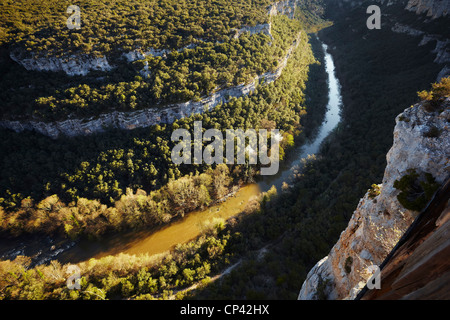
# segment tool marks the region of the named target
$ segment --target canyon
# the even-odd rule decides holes
[[[278,79],[286,65],[292,53],[299,45],[301,33],[299,33],[297,38],[289,49],[286,55],[279,63],[275,71],[271,72],[267,72],[254,78],[252,82],[218,90],[212,94],[198,101],[191,101],[174,104],[163,107],[145,109],[129,112],[125,112],[115,111],[84,119],[70,119],[48,123],[41,121],[30,121],[4,120],[0,121],[0,127],[14,130],[16,132],[20,132],[24,130],[34,130],[42,134],[57,139],[60,135],[73,136],[90,134],[104,131],[109,128],[115,128],[129,130],[163,123],[168,124],[178,119],[200,113],[210,110],[220,104],[225,103],[231,98],[245,96],[254,91],[260,83],[268,84]]]
[[[190,101],[128,112],[115,111],[88,118],[78,118],[69,116],[65,121],[46,122],[38,120],[0,120],[0,128],[10,129],[16,132],[21,132],[25,130],[32,130],[55,139],[62,135],[69,136],[87,135],[104,131],[111,128],[129,130],[146,127],[158,124],[169,124],[179,119],[210,110],[219,105],[227,102],[231,98],[237,98],[245,96],[254,91],[259,84],[268,84],[278,79],[286,65],[292,53],[299,46],[301,34],[300,33],[287,51],[285,56],[280,60],[276,69],[257,76],[249,83],[243,83],[233,87],[225,88],[216,88],[215,92],[208,96],[204,97],[199,101]],[[87,57],[79,61],[75,56],[65,64],[61,59],[53,58],[45,60],[29,58],[20,60],[13,53],[11,58],[30,70],[53,71],[67,70],[71,74],[78,74],[85,75],[92,69],[105,71],[112,69],[105,57],[99,60],[91,60]],[[294,13],[298,0],[288,0],[275,3],[268,10],[268,17],[279,14],[285,14],[292,17]],[[169,52],[163,49],[159,50],[151,49],[146,52],[137,50],[124,54],[124,58],[129,62],[143,59],[148,55],[163,56]],[[259,25],[253,27],[246,27],[237,31],[236,36],[244,32],[257,33],[261,32],[270,35],[271,23]],[[146,77],[151,71],[146,64],[140,73]],[[187,46],[181,50],[193,47]]]

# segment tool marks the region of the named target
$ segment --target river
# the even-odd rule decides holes
[[[275,176],[266,176],[260,181],[258,183],[262,191],[267,191],[274,185],[280,191],[283,182],[288,182],[301,167],[302,161],[310,155],[316,154],[319,150],[320,146],[322,142],[340,122],[340,111],[342,102],[340,84],[335,74],[335,68],[333,59],[327,50],[327,45],[322,43],[322,47],[325,54],[325,69],[328,75],[328,84],[329,88],[327,109],[324,120],[318,130],[317,134],[304,144],[298,147],[292,152],[295,156],[280,165],[281,170]]]
[[[75,263],[94,258],[99,258],[120,253],[133,254],[156,254],[168,251],[178,244],[187,242],[197,237],[212,223],[218,219],[226,220],[241,213],[255,199],[263,192],[268,190],[274,185],[279,191],[284,181],[289,183],[294,174],[301,169],[302,160],[313,154],[317,153],[322,142],[338,124],[340,120],[341,95],[339,82],[335,75],[333,58],[327,51],[327,46],[322,44],[325,55],[325,66],[328,76],[329,100],[325,117],[316,134],[304,144],[297,147],[291,152],[292,156],[280,165],[280,171],[275,176],[266,176],[256,183],[244,186],[224,202],[208,208],[189,213],[183,218],[159,229],[147,231],[131,231],[107,236],[99,240],[83,240],[66,244],[56,250],[41,252],[35,264],[45,263],[51,259],[56,259],[63,263]],[[3,255],[2,259],[13,257]]]

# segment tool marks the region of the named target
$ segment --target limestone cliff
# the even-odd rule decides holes
[[[419,173],[430,173],[440,185],[450,175],[450,131],[449,127],[450,119],[450,98],[446,98],[440,110],[428,112],[423,102],[407,109],[396,118],[393,146],[387,155],[387,164],[382,182],[375,190],[369,190],[359,203],[348,225],[328,255],[317,263],[308,274],[299,294],[298,299],[317,299],[319,295],[332,299],[354,299],[372,275],[368,268],[373,265],[380,265],[399,240],[402,235],[414,220],[417,213],[404,208],[397,198],[400,192],[394,186],[394,182],[406,175],[409,169],[414,169]]]
[[[406,7],[407,10],[415,12],[418,14],[426,13],[427,16],[433,18],[433,19],[448,15],[450,12],[450,2],[445,0],[409,0]]]
[[[190,101],[169,105],[163,108],[159,107],[145,109],[136,111],[126,112],[115,111],[88,118],[79,119],[75,118],[65,120],[46,123],[41,121],[29,121],[5,120],[0,121],[0,127],[9,129],[19,132],[26,130],[34,130],[42,134],[53,138],[57,138],[61,135],[71,136],[84,135],[101,132],[108,128],[115,128],[128,130],[138,128],[146,127],[160,123],[164,123],[168,124],[184,117],[188,117],[193,114],[200,113],[210,110],[221,103],[225,103],[231,98],[245,96],[254,91],[259,83],[268,84],[277,80],[286,66],[291,54],[299,46],[301,33],[298,36],[291,46],[284,57],[280,61],[277,69],[272,72],[267,72],[254,78],[252,82],[229,88],[220,89],[210,95],[205,97],[199,101]]]
[[[72,55],[64,57],[35,57],[33,54],[29,55],[21,53],[17,50],[11,52],[10,55],[11,59],[22,65],[25,69],[38,71],[65,72],[67,75],[72,76],[78,75],[85,76],[92,70],[109,71],[114,68],[109,63],[106,57],[95,57],[84,54],[82,55]]]
[[[73,136],[84,135],[101,132],[109,128],[114,128],[127,130],[146,127],[162,123],[169,124],[178,119],[207,111],[222,103],[226,103],[231,98],[245,96],[254,91],[260,82],[268,84],[277,80],[281,75],[292,53],[299,46],[301,33],[299,33],[297,38],[287,51],[285,56],[280,59],[276,69],[256,76],[250,83],[245,83],[229,88],[216,88],[215,92],[208,96],[203,97],[200,101],[190,101],[135,111],[125,112],[115,111],[88,118],[80,118],[70,117],[65,121],[45,122],[38,120],[21,121],[17,120],[0,120],[0,128],[10,129],[19,132],[26,130],[34,130],[42,134],[57,139],[60,135]],[[107,71],[111,68],[105,58],[104,63],[99,63],[100,67],[96,67],[96,64],[87,57],[87,62],[81,65],[75,63],[75,58],[64,63],[57,59],[21,59],[13,55],[14,59],[30,70],[51,71],[64,71],[71,75],[79,74],[86,75],[91,69]],[[283,14],[293,16],[298,0],[287,0],[274,3],[268,9],[268,16]],[[159,50],[151,49],[145,51],[138,49],[123,54],[123,58],[130,62],[145,59],[147,55],[162,56],[170,52],[164,49]],[[237,37],[244,32],[256,33],[261,32],[271,36],[271,22],[267,24],[257,25],[253,27],[244,27],[236,31]],[[147,61],[140,73],[144,76],[150,75],[150,71]],[[179,50],[192,48],[196,44],[192,44]],[[68,68],[73,62],[75,67]]]

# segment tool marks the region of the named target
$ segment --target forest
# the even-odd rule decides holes
[[[0,297],[4,299],[169,299],[295,299],[310,268],[327,254],[345,227],[362,195],[375,183],[380,183],[386,163],[386,154],[392,144],[392,134],[396,116],[406,108],[421,99],[428,100],[431,108],[448,85],[432,85],[441,66],[433,63],[432,43],[418,48],[418,39],[384,30],[369,33],[365,26],[365,13],[357,8],[345,12],[331,6],[326,12],[326,18],[335,21],[333,25],[318,32],[319,38],[327,44],[334,59],[343,97],[342,122],[322,146],[320,153],[306,162],[294,185],[285,190],[274,190],[264,195],[252,213],[240,216],[237,220],[217,224],[197,239],[174,249],[170,254],[152,257],[119,255],[80,263],[82,278],[80,291],[68,291],[65,285],[67,266],[54,261],[47,265],[29,268],[30,262],[26,257],[0,262]],[[260,128],[275,125],[294,138],[297,145],[321,120],[326,104],[326,76],[322,64],[313,64],[314,60],[322,61],[319,42],[312,36],[305,37],[279,80],[267,86],[261,86],[248,97],[236,99],[207,113],[165,125],[123,133],[112,131],[93,138],[76,138],[53,141],[33,133],[17,134],[2,130],[2,169],[0,186],[3,210],[0,219],[4,233],[22,234],[27,232],[28,223],[45,221],[45,214],[54,212],[36,204],[53,199],[62,201],[61,208],[77,218],[58,222],[57,232],[77,231],[81,235],[97,235],[80,223],[92,216],[106,224],[102,216],[91,215],[94,210],[82,212],[85,199],[94,199],[91,207],[120,212],[122,203],[138,212],[140,221],[163,221],[167,215],[153,217],[142,214],[139,205],[152,205],[151,197],[165,195],[171,210],[179,199],[170,197],[170,188],[179,188],[188,183],[197,186],[196,205],[204,205],[214,200],[221,191],[235,183],[252,181],[258,167],[209,168],[202,166],[192,169],[167,166],[163,156],[170,147],[167,133],[178,127],[191,128],[194,120],[202,120],[204,127]],[[153,165],[156,172],[138,160],[151,150],[158,159]],[[240,260],[240,265],[219,281],[213,281],[213,276]],[[308,20],[309,31],[318,31],[320,27]],[[223,178],[215,185],[215,171],[223,169],[219,173]],[[145,169],[150,175],[146,182],[139,180]],[[195,283],[200,284],[194,291],[182,291]],[[285,152],[284,156],[289,157],[289,145],[284,145]],[[319,19],[321,27],[331,25]],[[72,230],[63,224],[75,226]],[[264,247],[265,255],[259,254]]]
[[[98,135],[53,140],[32,132],[16,133],[2,129],[1,153],[0,222],[2,236],[18,236],[30,233],[60,234],[68,238],[85,237],[101,237],[105,232],[134,228],[149,228],[165,223],[196,208],[209,205],[227,193],[232,186],[253,181],[259,166],[175,166],[169,161],[170,133],[180,127],[192,130],[193,122],[201,120],[204,128],[255,128],[280,128],[284,138],[280,156],[288,155],[293,143],[301,144],[303,140],[321,120],[324,113],[326,92],[323,67],[317,64],[306,33],[302,33],[298,48],[293,53],[281,77],[270,85],[261,85],[250,95],[236,99],[209,112],[179,120],[170,125],[161,125],[129,131],[111,130]],[[103,260],[91,260],[90,264],[83,266],[82,293],[69,292],[62,287],[67,266],[54,261],[48,265],[30,268],[30,258],[20,257],[13,261],[1,261],[1,299],[96,299],[126,297],[150,299],[167,297],[175,291],[201,280],[206,285],[210,276],[235,260],[243,248],[241,236],[227,223],[219,223],[197,239],[185,245],[180,245],[170,254],[159,257],[110,257]],[[291,20],[281,16],[274,20],[272,30],[275,42],[292,43],[292,36],[324,22],[313,14],[303,15],[299,10],[296,14],[300,20]],[[274,189],[262,198],[262,204],[268,202],[274,195]],[[323,71],[310,75],[309,68]],[[92,268],[93,273],[84,273],[85,267]],[[320,47],[315,43],[315,56]],[[182,298],[183,294],[179,292],[177,298]]]
[[[287,23],[282,17],[268,17],[268,0],[248,1],[158,1],[154,0],[138,1],[84,1],[79,3],[82,14],[82,26],[79,30],[67,28],[65,24],[63,3],[51,0],[43,1],[1,2],[1,25],[3,32],[0,36],[2,78],[0,82],[0,98],[3,102],[0,107],[2,118],[27,119],[31,117],[45,121],[66,119],[70,116],[83,117],[95,116],[113,110],[127,111],[153,107],[163,107],[171,103],[197,100],[221,88],[252,82],[256,76],[275,69],[296,36],[297,27],[287,27],[280,29],[279,25]],[[80,60],[87,55],[106,57],[113,69],[109,71],[91,71],[85,76],[69,76],[62,72],[46,72],[28,71],[10,59],[9,52],[20,60],[27,58],[41,59],[45,62],[57,58],[71,62]],[[275,40],[263,33],[251,34],[247,32],[235,38],[236,31],[240,28],[268,22],[272,24],[272,35]],[[145,52],[151,50],[166,50],[164,55],[148,55],[128,62],[125,55],[131,52]],[[141,72],[145,65],[151,72]],[[276,33],[283,31],[283,37]]]
[[[68,266],[52,260],[48,265],[31,267],[30,258],[21,256],[12,261],[0,261],[0,298],[5,299],[112,299],[122,298],[143,299],[181,299],[189,297],[184,289],[195,283],[200,289],[213,283],[213,276],[231,264],[236,262],[245,251],[247,241],[235,228],[241,221],[241,217],[211,225],[198,239],[178,246],[168,254],[149,256],[144,255],[132,256],[124,254],[97,259],[92,259],[85,263],[78,264],[82,275],[80,290],[68,290],[66,284]],[[311,133],[323,117],[326,104],[326,75],[322,64],[311,64],[311,73],[304,93],[307,105],[317,112],[309,112],[305,126],[305,131]],[[50,217],[59,221],[62,213],[68,209],[77,214],[80,209],[93,209],[82,220],[82,226],[90,228],[83,233],[94,235],[105,226],[104,222],[98,215],[98,208],[102,205],[81,198],[83,208],[60,208],[59,212],[47,211]],[[153,211],[141,210],[140,204],[147,204],[149,200],[141,189],[135,194],[127,194],[117,201],[114,209],[128,208],[127,213],[133,223],[138,223]],[[169,190],[175,186],[186,187],[178,182],[189,180],[196,181],[221,180],[224,187],[228,181],[226,165],[197,176],[188,177],[173,181],[162,189]],[[263,196],[247,214],[254,215],[261,211],[261,204],[270,202],[276,195],[276,191],[272,190]],[[312,39],[311,43],[318,60],[323,61],[320,44]],[[58,224],[52,223],[45,228],[54,227]],[[179,196],[183,195],[178,187],[176,191]],[[27,232],[22,227],[17,232]],[[96,218],[103,223],[98,225]],[[28,219],[29,224],[34,219]],[[102,207],[108,210],[112,208]],[[100,210],[100,214],[106,214]]]
[[[303,33],[298,47],[293,53],[281,77],[273,83],[258,86],[250,95],[233,99],[209,112],[178,120],[171,124],[164,124],[130,131],[110,130],[104,133],[82,137],[64,137],[54,140],[32,132],[15,133],[7,130],[2,130],[1,150],[0,205],[3,215],[1,230],[17,235],[26,232],[62,233],[71,236],[79,235],[100,236],[106,229],[102,225],[109,225],[113,228],[144,226],[151,227],[162,221],[169,222],[171,218],[205,205],[224,196],[228,185],[232,186],[253,181],[259,166],[235,165],[223,169],[230,183],[214,187],[212,181],[221,175],[207,173],[218,169],[205,165],[175,165],[171,160],[172,142],[170,138],[174,129],[183,128],[193,131],[193,121],[202,121],[204,130],[215,128],[220,130],[231,129],[280,129],[284,138],[281,144],[280,153],[281,160],[286,150],[303,139],[301,133],[313,125],[313,118],[306,117],[305,97],[304,92],[308,76],[309,66],[315,62],[306,34]],[[156,208],[155,216],[165,218],[135,219],[126,218],[126,207],[119,203],[138,194],[146,199],[144,207]],[[302,29],[301,21],[279,16],[273,26],[274,42],[292,42],[292,36]],[[196,197],[203,199],[193,206],[171,200],[171,193],[167,188],[171,182],[175,189],[187,182],[198,186]],[[84,227],[83,216],[91,218],[91,228]],[[170,206],[164,205],[165,201],[173,201]],[[54,223],[52,228],[46,223]],[[222,187],[226,190],[218,192]]]

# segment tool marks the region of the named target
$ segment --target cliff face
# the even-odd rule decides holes
[[[430,42],[436,42],[436,46],[432,52],[436,54],[435,63],[442,64],[450,63],[450,39],[437,35],[428,34],[423,31],[409,27],[409,26],[398,23],[396,23],[391,29],[393,32],[406,34],[410,36],[419,37],[423,37],[418,46],[423,46]],[[446,65],[443,70],[448,68]],[[445,72],[448,74],[448,71]]]
[[[358,295],[357,299],[368,300],[406,299],[423,300],[450,300],[450,205],[449,201],[450,195],[450,177],[432,199],[430,203],[410,227],[391,253],[382,264],[380,278],[381,287],[377,290],[369,290],[365,288]]]
[[[419,173],[431,173],[437,182],[441,184],[450,173],[450,131],[449,127],[450,117],[450,98],[446,99],[441,110],[432,112],[428,112],[421,103],[407,109],[396,118],[393,146],[387,155],[387,164],[382,182],[379,186],[379,194],[368,191],[360,201],[347,227],[342,233],[338,241],[327,256],[317,263],[308,274],[299,294],[298,299],[317,299],[319,294],[330,299],[354,299],[372,275],[368,268],[373,265],[379,266],[394,247],[404,232],[412,223],[417,213],[406,209],[398,202],[397,195],[401,192],[394,187],[394,182],[406,175],[408,169],[414,169]]]
[[[438,83],[441,78],[448,76],[450,73],[450,41],[447,30],[443,30],[437,33],[431,33],[421,30],[438,18],[450,19],[450,1],[444,0],[377,0],[373,1],[363,0],[340,0],[338,3],[341,9],[359,7],[365,8],[372,4],[376,4],[380,6],[382,17],[382,29],[389,28],[392,32],[405,34],[409,36],[421,38],[419,45],[420,47],[429,43],[436,43],[432,51],[436,56],[434,63],[443,64],[442,69],[437,78]],[[407,10],[417,15],[416,20],[409,17],[406,20],[402,19]],[[328,0],[330,3],[335,0]],[[393,10],[394,5],[397,5]]]
[[[293,18],[294,18],[295,9],[297,5],[299,0],[283,0],[285,1],[280,1],[273,4],[269,7],[269,15],[271,16],[281,14],[281,15],[285,15],[292,19]]]
[[[151,108],[128,112],[113,112],[101,114],[100,116],[81,119],[71,118],[63,121],[47,122],[31,120],[30,121],[0,120],[0,128],[10,129],[16,132],[21,132],[25,130],[34,130],[42,134],[57,139],[60,135],[73,136],[90,134],[104,131],[109,128],[113,128],[129,130],[137,128],[141,128],[162,123],[169,124],[178,119],[210,110],[221,103],[225,103],[231,98],[245,96],[254,91],[259,82],[270,83],[278,79],[281,75],[292,53],[299,46],[301,33],[300,33],[285,55],[280,61],[276,70],[256,76],[251,83],[243,84],[233,87],[218,90],[212,94],[198,101],[191,101],[169,105],[165,107]],[[60,58],[50,59],[19,58],[12,54],[13,59],[29,70],[50,71],[64,71],[71,75],[86,75],[91,69],[107,71],[111,69],[106,59],[96,62],[85,56],[86,62],[81,64],[74,58],[64,62]],[[286,14],[292,18],[297,4],[298,0],[287,0],[275,3],[268,8],[268,16]],[[123,58],[130,62],[145,59],[147,55],[163,56],[170,51],[164,49],[160,50],[151,49],[145,52],[137,50],[123,54]],[[244,32],[257,33],[264,33],[272,37],[271,32],[271,22],[253,27],[244,27],[236,31],[237,37]],[[140,73],[145,77],[151,73],[147,62]],[[196,44],[192,44],[179,50],[192,48]],[[75,67],[69,67],[72,63]]]
[[[272,72],[268,72],[258,76],[250,84],[243,84],[233,87],[219,90],[209,96],[205,97],[199,101],[192,101],[170,105],[164,108],[151,108],[129,112],[119,112],[117,111],[103,114],[97,117],[93,117],[84,119],[70,119],[62,121],[57,121],[48,123],[40,121],[29,121],[25,122],[10,120],[4,120],[0,121],[0,127],[10,129],[16,132],[20,132],[24,130],[34,130],[40,133],[53,138],[57,138],[61,135],[72,136],[85,135],[103,131],[108,128],[115,128],[128,130],[138,128],[146,127],[161,123],[171,123],[178,119],[210,110],[221,103],[225,103],[231,98],[245,96],[254,91],[257,85],[262,81],[266,84],[273,82],[280,77],[292,53],[299,46],[301,33],[299,34],[296,41],[292,44],[285,57],[281,60],[277,69]]]
[[[23,57],[17,52],[10,52],[10,58],[18,63],[28,70],[58,72],[62,71],[71,76],[80,75],[85,76],[92,70],[109,71],[113,68],[109,63],[106,57],[94,57],[87,55],[73,55],[62,58],[53,57],[45,58],[37,58],[32,55],[27,57]]]
[[[405,9],[415,12],[418,14],[426,13],[427,16],[433,18],[433,19],[448,15],[450,12],[450,2],[445,0],[409,0],[407,4]]]

